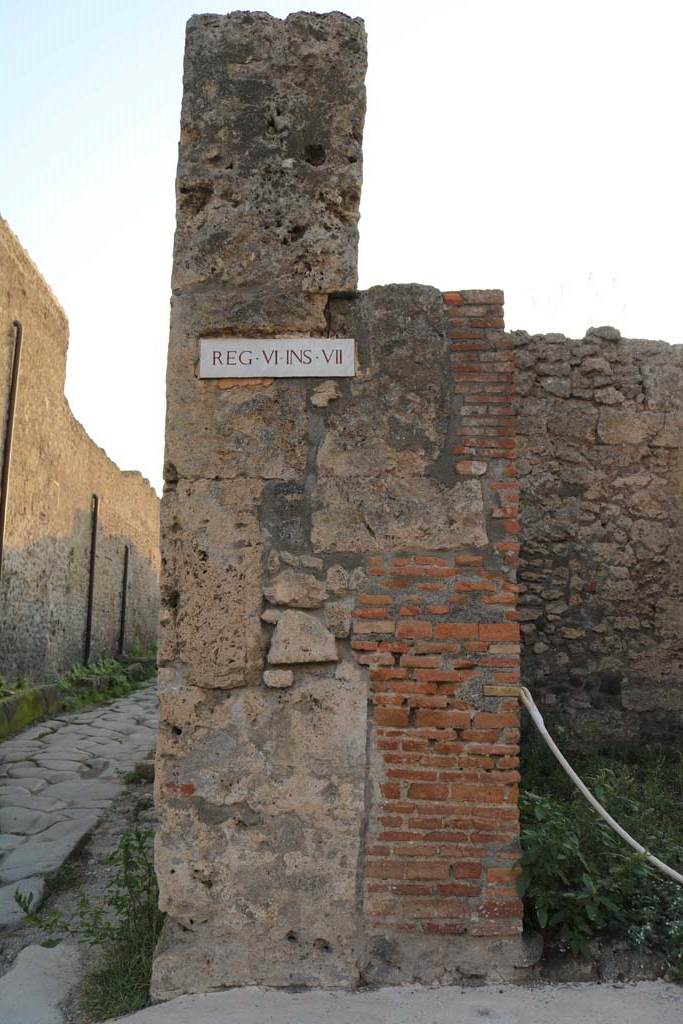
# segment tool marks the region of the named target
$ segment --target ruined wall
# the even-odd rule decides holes
[[[156,862],[166,926],[157,953],[152,987],[155,998],[239,984],[352,986],[365,981],[447,981],[468,975],[510,977],[523,962],[520,904],[514,890],[512,864],[517,855],[517,772],[519,653],[515,577],[518,544],[510,345],[503,335],[500,292],[441,293],[422,286],[396,286],[355,293],[366,43],[361,21],[342,16],[241,14],[193,17],[187,26],[168,375],[166,487],[162,503],[162,632],[156,786],[160,818]],[[204,380],[196,376],[200,336],[271,337],[355,337],[357,376],[348,379]]]
[[[524,640],[523,676],[539,700],[569,713],[569,720],[599,738],[680,737],[683,709],[683,349],[660,342],[622,339],[614,328],[600,328],[575,341],[559,335],[531,336],[521,332],[511,335],[515,348],[519,410],[522,549],[520,613]]]
[[[367,576],[355,602],[351,646],[369,672],[366,846],[361,864],[363,946],[359,952],[361,980],[374,983],[453,982],[468,977],[515,977],[513,967],[526,962],[518,940],[522,908],[515,891],[513,866],[519,855],[517,814],[519,626],[516,620],[517,502],[514,426],[512,415],[513,368],[509,342],[503,335],[501,291],[437,293],[424,287],[374,289],[353,299],[331,302],[331,328],[359,340],[363,380],[355,384],[355,408],[331,413],[318,458],[328,545],[366,552],[360,563]]]
[[[52,293],[5,222],[0,220],[0,404],[3,442],[14,339],[12,320],[21,320],[24,331],[12,453],[6,534],[0,589],[0,673],[10,679],[26,673],[37,682],[52,679],[83,659],[91,538],[91,505],[93,493],[100,498],[91,657],[117,652],[125,546],[130,547],[126,641],[147,646],[155,641],[158,615],[158,498],[138,472],[121,472],[91,440],[72,415],[64,396],[68,326],[66,317]]]

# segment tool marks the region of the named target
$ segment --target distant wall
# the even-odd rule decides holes
[[[516,353],[519,416],[522,543],[520,612],[523,636],[523,679],[547,705],[557,705],[587,729],[604,738],[680,735],[683,696],[683,347],[659,342],[622,339],[614,328],[601,328],[576,341],[556,335],[512,334]]]
[[[83,659],[91,537],[91,502],[94,493],[100,502],[93,616],[91,657],[116,652],[119,630],[125,546],[129,547],[126,644],[151,644],[156,638],[158,607],[158,497],[138,472],[123,472],[96,446],[73,416],[64,395],[68,327],[67,318],[49,288],[5,222],[0,219],[0,445],[4,444],[6,415],[14,340],[13,319],[23,322],[24,335],[11,462],[7,524],[0,590],[0,673],[11,679],[26,672],[34,681],[52,678]]]

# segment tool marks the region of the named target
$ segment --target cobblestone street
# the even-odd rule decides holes
[[[93,827],[115,797],[121,792],[123,775],[148,753],[154,742],[157,712],[156,690],[152,685],[107,705],[75,713],[65,713],[35,726],[0,745],[0,931],[11,928],[20,922],[23,915],[13,899],[17,887],[40,901],[45,889],[45,877],[58,869]]]

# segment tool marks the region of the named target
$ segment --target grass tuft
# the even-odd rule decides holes
[[[16,891],[15,900],[26,914],[30,923],[43,929],[52,940],[69,934],[98,951],[96,960],[83,979],[79,994],[79,1004],[92,1020],[100,1021],[134,1012],[148,1004],[153,954],[165,916],[158,910],[158,890],[152,857],[152,834],[150,830],[135,829],[124,834],[106,862],[113,870],[102,905],[94,905],[82,895],[75,912],[68,916],[59,911],[40,910],[32,912],[31,897]]]

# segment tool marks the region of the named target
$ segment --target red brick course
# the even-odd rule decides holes
[[[521,932],[521,905],[514,888],[518,840],[518,741],[519,626],[517,620],[518,502],[512,353],[503,332],[502,293],[497,291],[446,292],[443,296],[450,323],[454,429],[453,475],[481,481],[489,543],[484,549],[375,555],[368,559],[369,590],[358,597],[352,644],[360,661],[370,667],[372,739],[380,779],[369,826],[366,860],[365,907],[370,931],[409,931],[445,935],[509,936]]]

